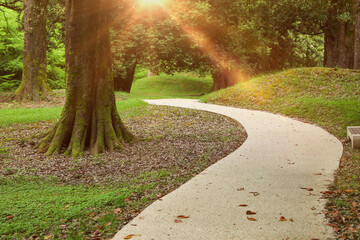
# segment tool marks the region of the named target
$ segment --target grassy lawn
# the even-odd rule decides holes
[[[329,198],[328,209],[326,213],[333,223],[339,238],[358,239],[360,228],[360,152],[350,148],[350,144],[346,139],[346,126],[360,126],[360,71],[320,68],[305,68],[288,70],[277,74],[262,76],[226,89],[202,97],[202,101],[207,102],[243,108],[268,111],[285,115],[307,122],[319,125],[336,136],[344,143],[344,154],[337,172],[336,181],[330,186],[331,190],[327,196]]]
[[[148,99],[171,98],[199,98],[200,96],[210,92],[212,85],[212,78],[201,78],[195,77],[185,73],[181,73],[173,76],[162,74],[160,76],[156,76],[152,77],[139,79],[134,82],[131,92],[132,96],[144,98]]]
[[[112,212],[114,204],[122,209],[125,205],[125,199],[130,197],[133,192],[142,191],[139,189],[128,189],[124,186],[115,186],[107,187],[63,185],[59,185],[54,181],[18,177],[14,179],[0,178],[0,200],[2,204],[0,206],[0,234],[3,239],[21,239],[25,236],[30,236],[39,231],[46,229],[51,229],[51,231],[40,232],[40,239],[49,239],[61,235],[61,227],[55,228],[52,226],[70,225],[70,229],[68,235],[70,239],[81,239],[89,234],[88,229],[96,227],[103,231],[116,230],[119,225],[120,220]],[[72,222],[75,218],[78,222]]]
[[[15,123],[26,123],[58,119],[60,116],[62,111],[62,107],[48,107],[46,108],[10,108],[0,109],[0,127],[5,127]],[[132,109],[132,107],[135,112],[137,108],[148,104],[137,98],[129,98],[126,94],[122,93],[123,94],[119,94],[123,100],[121,101],[117,101],[117,107],[119,111],[123,110]],[[136,112],[132,113],[136,115]]]

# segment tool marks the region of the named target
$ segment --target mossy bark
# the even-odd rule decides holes
[[[21,84],[14,94],[13,97],[18,100],[23,100],[38,101],[42,99],[50,99],[52,92],[47,83],[46,45],[46,37],[47,35],[46,30],[47,8],[47,4],[48,0],[24,0],[24,31],[25,29],[24,46],[23,73]]]
[[[65,155],[70,155],[74,157],[81,156],[84,150],[89,148],[93,154],[98,154],[106,150],[113,151],[122,147],[125,141],[129,141],[133,139],[132,135],[126,128],[122,122],[116,107],[114,89],[114,83],[112,75],[110,40],[110,24],[108,11],[109,6],[106,0],[92,0],[90,5],[87,0],[66,0],[66,81],[67,85],[66,94],[66,102],[60,119],[56,125],[52,128],[48,132],[41,142],[39,148],[39,152],[45,152],[49,155],[65,150]]]

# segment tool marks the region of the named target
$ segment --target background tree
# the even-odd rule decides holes
[[[354,68],[356,69],[360,69],[360,0],[356,0],[355,7],[355,15],[356,13],[355,22],[355,35],[354,52]]]
[[[24,31],[25,29],[24,49],[22,83],[15,92],[15,98],[19,100],[24,100],[39,101],[41,98],[50,99],[51,91],[47,83],[46,41],[46,29],[47,7],[48,0],[24,0]]]
[[[90,5],[88,0],[66,0],[66,76],[67,80],[66,101],[61,117],[57,124],[50,130],[40,144],[39,151],[46,151],[46,154],[58,153],[64,148],[66,149],[65,154],[75,157],[81,155],[88,146],[93,154],[101,153],[106,150],[112,151],[121,147],[124,142],[133,139],[132,134],[126,129],[121,120],[116,108],[112,70],[110,39],[111,15],[114,10],[114,6],[107,0],[93,0]]]

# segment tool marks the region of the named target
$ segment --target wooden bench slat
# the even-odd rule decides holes
[[[352,134],[360,134],[360,128],[349,128],[349,130],[351,133]]]

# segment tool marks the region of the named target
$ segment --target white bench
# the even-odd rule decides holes
[[[357,149],[359,149],[360,147],[360,126],[350,126],[352,127],[347,127],[347,135],[350,139],[352,144],[352,148]]]

